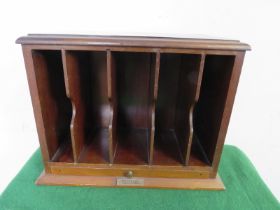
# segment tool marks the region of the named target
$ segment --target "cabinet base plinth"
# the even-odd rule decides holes
[[[107,187],[118,187],[141,188],[157,188],[182,189],[205,190],[224,190],[225,188],[223,183],[219,176],[215,178],[203,179],[192,179],[170,178],[150,178],[138,177],[128,178],[124,177],[104,176],[84,176],[66,175],[48,174],[43,171],[42,173],[36,181],[36,185],[50,185],[73,186],[84,186]]]

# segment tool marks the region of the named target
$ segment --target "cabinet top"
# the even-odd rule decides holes
[[[187,38],[159,37],[135,36],[111,36],[89,35],[76,35],[54,34],[31,34],[18,38],[16,41],[17,44],[30,45],[78,45],[101,46],[130,47],[136,47],[159,48],[175,48],[198,49],[203,49],[226,50],[251,50],[250,46],[237,40],[218,39],[208,38],[193,38],[195,37]]]

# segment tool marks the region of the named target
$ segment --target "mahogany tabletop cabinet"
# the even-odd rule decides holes
[[[251,47],[236,40],[119,36],[59,35],[31,34],[20,38],[15,42],[22,45],[23,53],[44,166],[44,170],[36,183],[42,185],[96,186],[192,189],[221,190],[225,187],[217,173],[222,151],[236,92],[245,52]]]

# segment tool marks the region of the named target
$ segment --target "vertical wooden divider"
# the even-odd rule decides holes
[[[201,85],[203,73],[205,60],[205,54],[202,54],[200,60],[200,61],[197,78],[195,87],[194,88],[194,92],[195,92],[194,96],[194,100],[192,104],[190,104],[189,115],[189,119],[188,117],[189,123],[189,132],[187,136],[187,147],[185,159],[185,165],[189,165],[188,164],[190,158],[192,143],[194,135],[193,134],[193,114],[195,106],[199,99]]]
[[[63,68],[65,81],[66,91],[67,97],[71,100],[72,106],[72,117],[70,126],[71,138],[72,145],[73,151],[74,162],[79,162],[79,157],[82,151],[85,141],[85,111],[83,101],[81,97],[80,87],[81,87],[80,73],[79,64],[73,53],[63,50],[62,51]]]
[[[149,141],[150,139],[149,158],[149,165],[152,165],[153,161],[154,148],[155,130],[155,108],[158,95],[158,84],[160,65],[160,52],[158,52],[156,53],[155,64],[150,68],[156,68],[153,70],[151,70],[151,73],[155,75],[151,75],[151,78],[155,81],[151,81],[153,85],[152,95],[151,108],[151,121],[150,134]]]
[[[110,164],[113,164],[116,148],[117,144],[116,133],[116,122],[117,118],[116,113],[116,105],[117,107],[116,98],[117,100],[116,93],[116,86],[115,81],[116,83],[116,78],[115,73],[116,75],[115,64],[115,60],[111,51],[107,49],[107,71],[108,91],[108,98],[110,106],[110,113],[109,132],[109,158]]]

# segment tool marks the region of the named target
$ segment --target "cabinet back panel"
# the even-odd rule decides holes
[[[178,89],[178,84],[180,72],[181,62],[181,57],[177,54],[161,54],[160,70],[159,81],[158,95],[156,109],[156,126],[161,129],[174,129],[175,112],[177,95]]]
[[[97,126],[100,127],[104,128],[108,128],[110,119],[109,110],[108,92],[107,75],[107,67],[106,52],[94,52],[96,53],[92,53],[90,58],[91,60],[91,73],[92,71],[91,80],[92,99],[93,107],[93,114],[94,120]]]
[[[116,67],[116,75],[118,111],[117,115],[118,117],[118,126],[124,128],[149,128],[148,118],[149,119],[148,112],[150,100],[149,98],[150,96],[150,74],[152,62],[152,54],[148,53],[115,53]]]
[[[84,51],[78,52],[74,52],[70,52],[75,55],[78,62],[78,66],[80,74],[80,93],[86,109],[87,117],[86,121],[88,130],[99,127],[108,127],[110,118],[108,114],[109,112],[109,105],[107,93],[107,81],[106,58],[106,52],[88,52]]]

